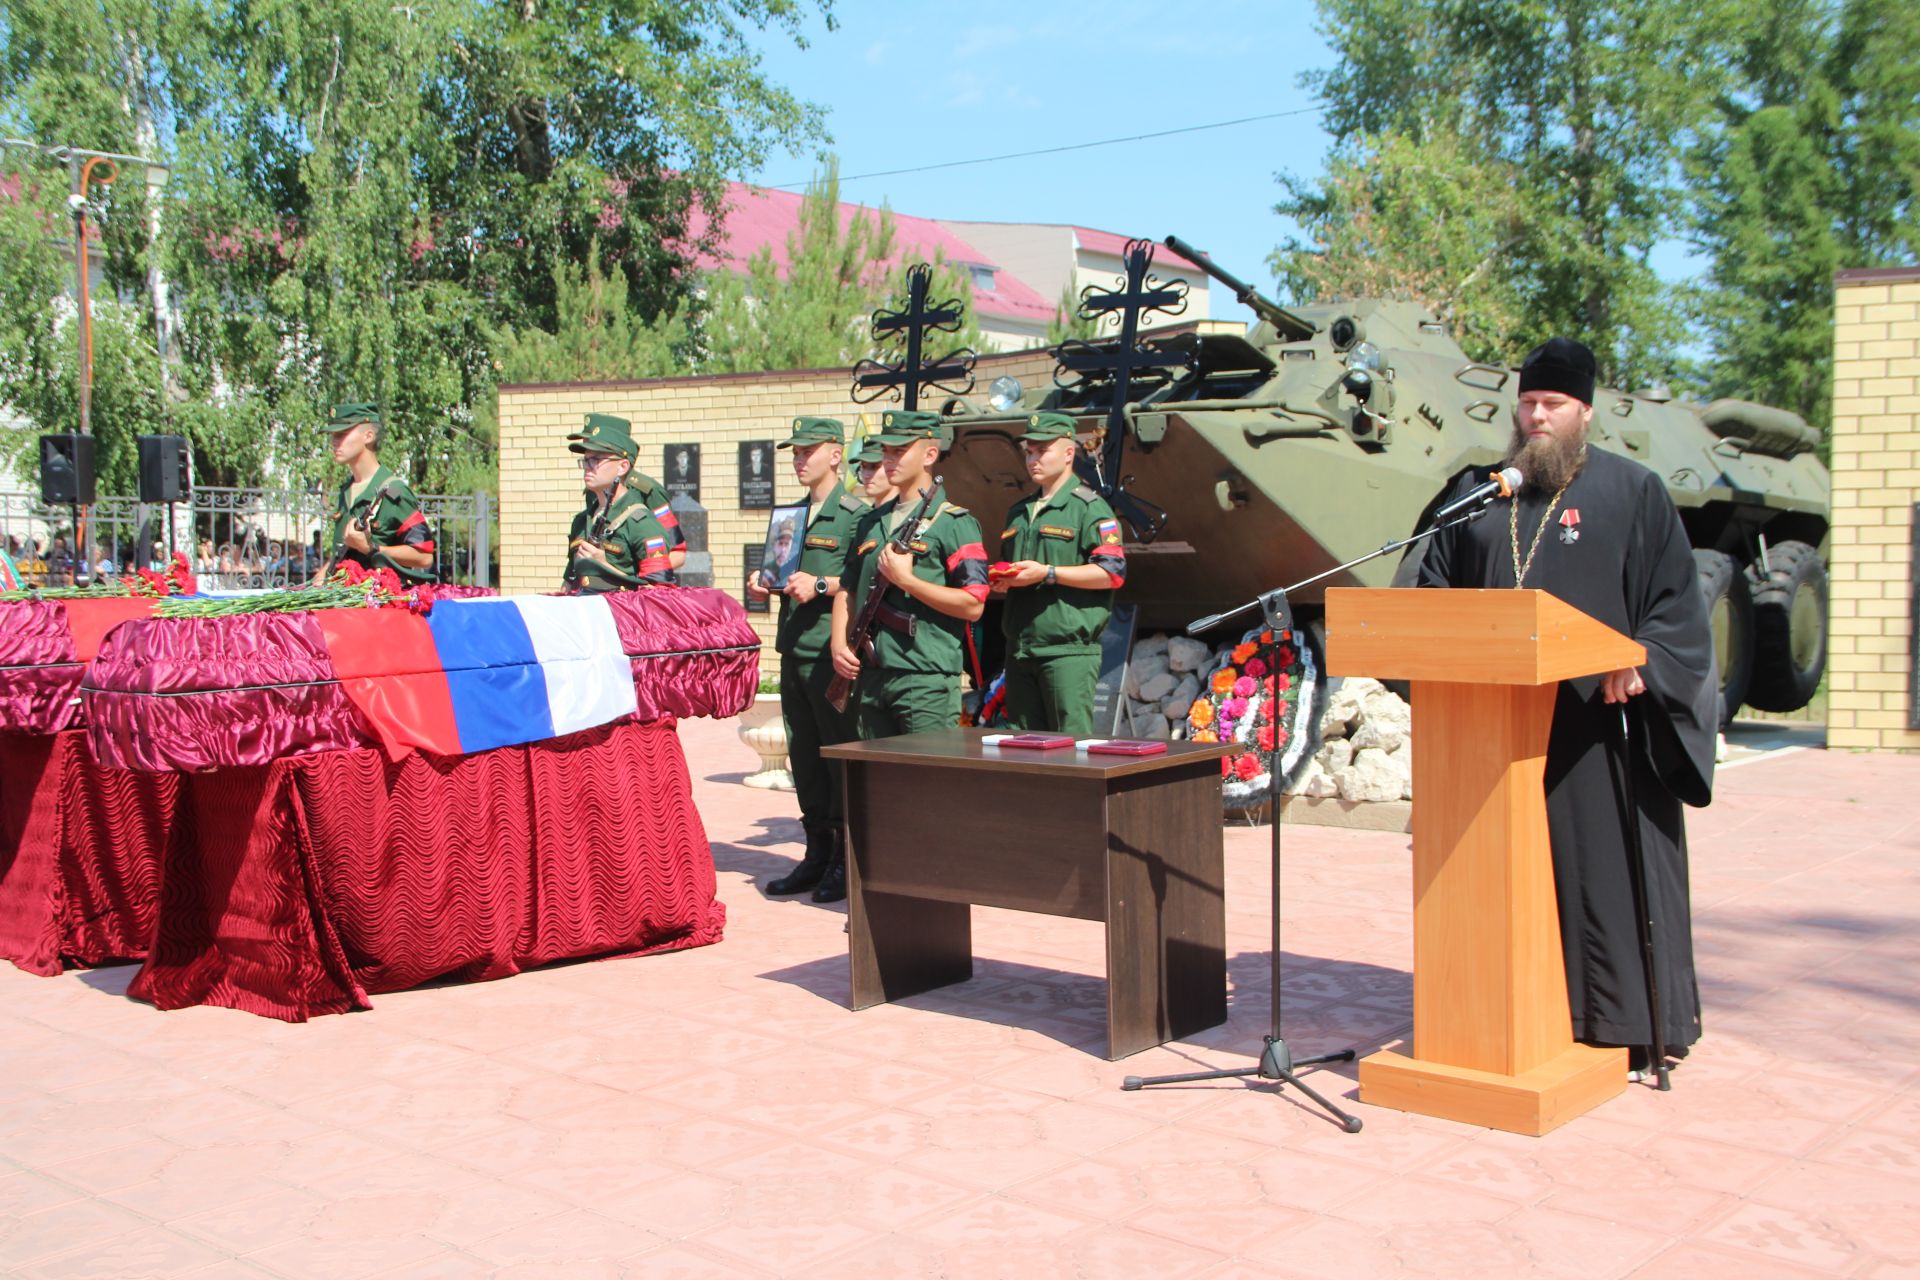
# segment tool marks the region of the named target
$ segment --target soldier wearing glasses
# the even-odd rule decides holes
[[[665,493],[655,481],[633,471],[636,450],[627,420],[603,414],[588,414],[583,429],[568,436],[570,450],[579,456],[587,505],[572,521],[563,586],[576,593],[600,593],[675,582],[675,571],[685,560],[684,541],[666,505]]]

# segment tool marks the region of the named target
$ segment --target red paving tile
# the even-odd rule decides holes
[[[1725,772],[1715,807],[1689,817],[1707,1036],[1666,1095],[1638,1088],[1539,1141],[1359,1105],[1351,1065],[1317,1069],[1312,1081],[1365,1118],[1363,1134],[1344,1135],[1293,1091],[1241,1080],[1123,1094],[1121,1077],[1249,1065],[1269,1018],[1266,833],[1228,829],[1230,1022],[1119,1064],[1104,1061],[1103,943],[1097,925],[976,909],[974,979],[900,1004],[849,1013],[842,910],[763,898],[754,887],[799,852],[790,798],[737,786],[748,757],[727,723],[682,726],[730,917],[724,944],[647,959],[561,966],[498,982],[381,995],[372,1012],[294,1026],[208,1008],[163,1014],[124,999],[129,967],[38,980],[0,965],[0,1272],[30,1276],[750,1277],[1313,1276],[1777,1277],[1914,1275],[1920,1268],[1920,1028],[1910,976],[1920,964],[1918,759],[1805,752]],[[1409,1032],[1411,923],[1405,836],[1289,827],[1286,842],[1286,1028],[1296,1053],[1382,1046]]]

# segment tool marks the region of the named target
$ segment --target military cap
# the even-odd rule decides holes
[[[891,446],[909,445],[923,440],[932,440],[944,444],[941,415],[932,412],[915,410],[887,410],[882,415],[880,432],[875,437],[882,445]]]
[[[1067,414],[1049,411],[1032,413],[1027,420],[1027,429],[1019,438],[1026,441],[1046,442],[1058,439],[1074,439],[1076,427],[1075,419]]]
[[[825,443],[844,444],[845,438],[844,424],[837,419],[826,417],[803,416],[793,419],[791,435],[777,446],[782,449],[800,445],[811,445]]]
[[[630,433],[629,420],[603,414],[594,413],[586,415],[585,426],[579,431],[568,434],[569,449],[576,454],[593,453],[613,454],[632,460],[638,455]]]
[[[877,436],[867,436],[862,441],[855,459],[856,464],[861,465],[877,464],[883,461],[883,447]]]
[[[330,433],[342,431],[363,424],[370,425],[378,429],[382,426],[382,416],[376,401],[340,402],[334,408],[326,429]]]

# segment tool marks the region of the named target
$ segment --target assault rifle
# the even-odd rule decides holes
[[[901,614],[884,603],[890,583],[876,574],[875,583],[848,627],[848,645],[864,665],[874,660],[872,634],[884,611]],[[895,550],[906,554],[936,495],[942,491],[942,477],[935,477],[912,515],[898,526],[887,544]],[[838,711],[845,711],[852,691],[852,681],[836,673],[826,692],[827,701]],[[903,615],[907,620],[911,634],[912,615]]]

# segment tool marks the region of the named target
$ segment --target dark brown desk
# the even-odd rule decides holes
[[[1222,832],[1219,759],[1228,747],[1174,742],[1165,755],[1139,757],[1005,750],[980,744],[987,731],[957,729],[827,747],[822,754],[845,761],[852,1004],[856,1010],[964,980],[972,975],[970,903],[1106,922],[1109,1056],[1112,1060],[1221,1023],[1226,1019]]]

